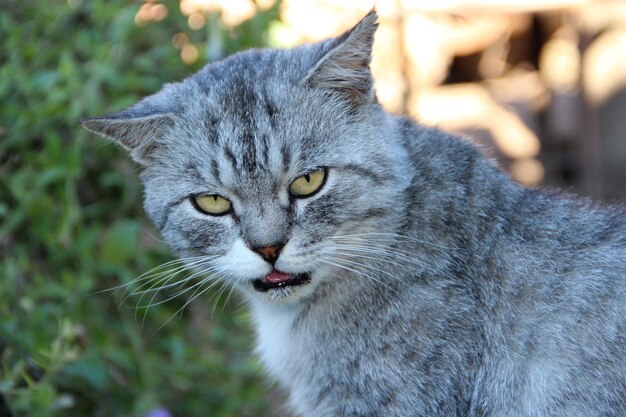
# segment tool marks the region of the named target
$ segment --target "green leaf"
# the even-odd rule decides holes
[[[137,245],[139,233],[139,222],[136,220],[122,220],[115,223],[105,234],[102,241],[101,252],[101,261],[106,264],[121,266],[136,257],[139,250]]]
[[[100,392],[104,392],[110,382],[106,364],[100,359],[93,357],[87,357],[79,361],[72,363],[64,368],[61,372],[60,376],[66,383],[70,382],[78,386],[82,387],[83,390],[87,390]]]

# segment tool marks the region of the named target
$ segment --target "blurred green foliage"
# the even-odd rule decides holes
[[[187,300],[184,295],[146,310],[134,308],[138,301],[132,298],[123,303],[121,292],[103,291],[128,282],[151,268],[173,258],[151,230],[141,209],[142,190],[137,178],[137,168],[120,149],[80,129],[79,118],[118,110],[159,89],[164,82],[180,79],[202,66],[211,30],[191,31],[176,1],[166,1],[167,19],[138,27],[133,18],[142,3],[122,0],[63,1],[31,0],[5,0],[0,3],[0,391],[13,416],[140,416],[161,406],[176,416],[269,416],[265,387],[256,362],[249,355],[251,340],[247,313],[232,302],[225,306],[217,293],[205,295],[178,314]],[[224,54],[262,43],[267,25],[277,17],[276,7],[219,37]],[[184,32],[198,48],[201,56],[192,66],[185,66],[171,40],[174,34]]]

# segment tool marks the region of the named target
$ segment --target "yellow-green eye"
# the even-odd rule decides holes
[[[314,194],[321,189],[325,181],[326,175],[326,169],[321,168],[303,175],[295,179],[290,185],[289,190],[293,196],[300,198],[308,197]]]
[[[230,212],[232,208],[231,202],[225,198],[215,194],[200,194],[192,197],[191,199],[196,209],[202,213],[217,216],[226,214]]]

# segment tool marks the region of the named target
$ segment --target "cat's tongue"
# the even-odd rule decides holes
[[[275,270],[274,270],[264,278],[266,281],[272,283],[277,283],[284,282],[290,279],[291,278],[291,274],[282,272]]]

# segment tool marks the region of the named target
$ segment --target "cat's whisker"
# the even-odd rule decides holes
[[[215,270],[214,273],[214,277],[217,281],[213,284],[218,284],[222,286],[216,291],[208,298],[206,303],[207,305],[211,303],[213,304],[211,311],[211,318],[213,317],[216,306],[220,299],[221,295],[225,290],[228,285],[227,283],[228,279],[232,277],[231,274],[228,274],[221,270]],[[211,288],[213,285],[211,283]],[[215,300],[215,302],[212,301]]]
[[[207,258],[206,254],[201,256],[197,256],[185,258],[176,259],[166,262],[155,267],[145,272],[134,279],[128,283],[121,285],[117,287],[113,287],[112,289],[122,288],[122,287],[130,285],[137,282],[149,278],[153,274],[163,269],[168,268],[174,265],[179,264],[183,265],[206,259]]]
[[[157,292],[173,287],[178,286],[187,281],[192,277],[196,276],[195,273],[188,277],[178,280],[174,283],[168,284],[166,283],[176,276],[188,270],[192,270],[201,267],[204,263],[198,263],[198,264],[185,268],[168,275],[164,278],[160,279],[149,288],[145,290],[138,291],[134,291],[131,295],[138,295],[153,292]],[[164,284],[157,287],[160,283],[164,283]]]
[[[455,281],[458,278],[451,275],[443,270],[435,268],[427,264],[416,259],[408,259],[406,264],[395,262],[389,259],[394,254],[384,254],[384,257],[376,257],[374,261],[391,264],[401,267],[415,269],[418,273],[420,269]],[[355,249],[348,255],[366,260],[369,260],[374,254],[369,251],[359,251]]]
[[[166,303],[170,301],[195,288],[200,286],[204,280],[211,279],[207,277],[202,280],[193,286],[187,287],[163,300],[157,302],[153,302],[154,296],[146,306],[142,306],[142,309],[144,309],[144,313],[141,325],[143,326],[147,313],[149,309],[158,305]],[[195,276],[202,275],[199,271],[198,273],[194,274]]]
[[[228,303],[235,289],[235,287],[231,285],[225,301],[222,308],[222,314],[224,309]]]
[[[398,247],[389,245],[388,243],[384,242],[382,244],[376,241],[371,239],[367,239],[364,237],[355,236],[350,238],[344,237],[339,238],[335,237],[329,237],[329,239],[333,244],[340,245],[355,245],[367,247],[372,248],[383,248],[387,250],[392,251],[395,253],[402,253],[410,258],[414,258],[419,251],[418,247],[413,251],[398,248]]]
[[[337,249],[341,249],[359,251],[367,254],[378,255],[378,254],[393,258],[400,260],[404,260],[410,263],[420,263],[419,258],[418,260],[415,255],[411,256],[410,257],[408,252],[404,252],[400,250],[396,251],[391,249],[377,246],[373,245],[359,244],[336,244]]]
[[[343,235],[337,235],[329,236],[328,239],[336,239],[377,237],[390,237],[399,240],[403,241],[407,241],[429,246],[437,248],[444,250],[449,250],[452,248],[430,242],[420,239],[413,237],[395,233],[387,232],[366,232],[362,233],[358,233]]]
[[[172,279],[177,275],[178,275],[179,271],[172,272],[168,272],[164,273],[162,277],[159,278],[153,282],[149,282],[139,287],[140,289],[150,284],[150,287],[146,290],[136,291],[130,292],[126,292],[123,298],[120,302],[120,308],[125,303],[127,299],[135,295],[140,295],[139,299],[137,304],[141,303],[141,301],[148,293],[153,291],[158,294],[158,288],[160,288],[163,284],[168,282]],[[156,287],[158,287],[156,291],[152,289]]]
[[[122,303],[126,301],[129,297],[134,296],[140,296],[139,301],[145,296],[151,293],[157,294],[160,291],[166,288],[171,288],[169,287],[180,285],[180,283],[186,281],[188,278],[178,279],[174,279],[179,275],[185,272],[187,272],[188,268],[183,268],[171,272],[166,274],[164,274],[153,282],[143,285],[136,290],[128,294],[122,301]],[[150,285],[147,289],[141,289],[149,285]],[[175,280],[173,284],[169,282]]]
[[[400,267],[408,267],[414,270],[428,270],[432,272],[436,272],[436,270],[419,259],[414,258],[410,258],[401,254],[386,250],[377,248],[349,247],[338,246],[334,251],[343,253],[366,260],[370,258],[378,262],[381,262],[390,265],[394,265]]]
[[[361,263],[343,258],[341,258],[342,261],[351,265],[362,266],[365,270],[374,272],[378,272],[386,275],[396,281],[406,285],[408,284],[396,275],[377,267],[377,266],[370,263]],[[360,257],[355,257],[365,260],[371,260],[367,257],[362,256]],[[384,281],[378,281],[382,283]]]
[[[213,319],[216,308],[219,301],[223,294],[229,286],[224,282],[222,286],[214,297],[213,295],[209,300],[209,301],[215,298],[215,302],[213,302],[213,306],[211,310],[211,316],[210,314],[211,319]],[[225,304],[223,304],[222,308],[222,312],[223,311]],[[231,286],[229,287],[231,287],[230,291],[232,292],[233,287]],[[229,278],[225,277],[224,281],[225,281]]]
[[[200,287],[196,288],[196,289],[191,296],[185,303],[182,307],[181,307],[165,322],[156,330],[156,332],[160,331],[163,327],[167,325],[172,319],[183,312],[187,306],[197,298],[208,291],[215,285],[224,280],[220,277],[216,277],[218,278],[210,285],[203,289]]]
[[[402,268],[412,267],[409,263],[405,263],[392,260],[385,256],[377,256],[379,255],[371,252],[362,252],[355,250],[351,250],[339,249],[333,253],[356,259],[366,261],[362,263],[364,263],[368,269],[375,269],[381,265],[377,264],[385,264],[388,266],[392,266]],[[384,273],[386,271],[380,271]],[[373,265],[366,265],[371,264]]]
[[[173,295],[163,300],[154,303],[154,301],[158,293],[164,289],[183,285],[187,282],[192,280],[199,276],[210,273],[210,268],[204,268],[193,273],[189,276],[170,284],[165,285],[161,284],[158,288],[154,288],[155,285],[159,285],[161,283],[167,283],[176,276],[180,271],[160,280],[148,290],[144,290],[136,304],[135,309],[135,316],[137,320],[137,312],[141,309],[145,310],[141,321],[143,327],[148,310],[152,307],[169,301],[183,294],[189,290],[189,288],[184,288]],[[205,259],[200,262],[195,262],[184,269],[195,269],[209,261],[208,259]],[[146,305],[140,305],[142,298],[150,292],[154,293]],[[191,287],[192,289],[195,285]]]
[[[125,288],[122,304],[128,297],[128,289],[134,285],[141,281],[148,281],[143,283],[134,291],[130,295],[136,294],[138,290],[151,284],[153,280],[164,276],[168,276],[171,274],[176,275],[181,272],[192,268],[208,260],[206,256],[201,257],[187,258],[168,262],[151,269],[133,280],[121,286],[116,287],[119,289]],[[175,266],[177,266],[174,269],[166,269]],[[182,264],[180,267],[175,265]]]
[[[159,279],[150,286],[147,290],[135,291],[129,294],[123,299],[121,303],[125,302],[131,295],[140,295],[137,305],[139,305],[144,297],[151,292],[154,292],[148,304],[150,305],[158,293],[162,290],[170,287],[179,286],[188,281],[196,277],[198,273],[195,273],[183,279],[178,280],[171,284],[166,284],[169,282],[181,273],[198,267],[204,264],[206,260],[197,261],[189,265],[177,268],[175,271]],[[140,288],[146,285],[145,283]]]
[[[369,274],[361,270],[358,270],[340,263],[345,260],[341,258],[333,258],[333,262],[327,259],[320,259],[320,262],[343,269],[350,271],[358,275],[361,275],[373,281],[382,285],[395,292],[397,291],[384,282]]]
[[[126,283],[122,284],[112,287],[90,293],[89,295],[95,295],[106,292],[115,292],[121,289],[126,288],[133,285],[137,283],[137,281],[141,281],[149,278],[148,275],[155,273],[160,270],[171,266],[180,263],[187,262],[183,259],[175,259],[159,265],[145,272],[137,277]]]
[[[381,259],[387,260],[391,258],[400,261],[404,261],[408,264],[417,264],[421,266],[428,267],[425,263],[421,261],[413,254],[400,250],[393,250],[388,248],[370,244],[356,243],[347,244],[341,243],[335,243],[335,248],[338,250],[348,250],[361,253],[365,255],[370,255],[379,257]],[[403,263],[399,263],[399,265],[406,265]]]
[[[148,290],[140,290],[150,285],[153,289],[156,280],[156,284],[164,281],[163,276],[166,279],[180,274],[188,270],[192,270],[200,265],[213,259],[215,257],[199,256],[200,257],[186,258],[175,262],[171,261],[153,268],[126,284],[124,284],[125,290],[124,294],[125,296],[124,300],[130,295],[136,295]],[[129,289],[132,285],[136,285],[141,281],[145,281],[131,292],[128,295]]]
[[[137,308],[145,308],[147,309],[151,307],[165,303],[179,297],[184,294],[199,286],[203,285],[206,280],[210,280],[213,276],[213,270],[208,268],[206,269],[197,271],[185,279],[178,282],[173,286],[179,286],[198,277],[206,274],[207,276],[198,282],[190,286],[186,286],[180,290],[175,293],[171,295],[167,298],[154,303],[152,301],[157,293],[155,293],[148,304],[143,306],[137,306]]]
[[[456,279],[456,278],[440,270],[433,267],[417,258],[416,255],[406,251],[386,248],[382,248],[373,244],[360,243],[351,245],[342,244],[338,244],[337,249],[349,250],[362,254],[363,259],[367,255],[371,256],[378,255],[384,255],[381,257],[376,257],[382,262],[392,263],[389,258],[406,261],[407,264],[397,263],[398,266],[418,266],[430,272],[444,276],[450,279]],[[356,257],[356,253],[352,254]]]

